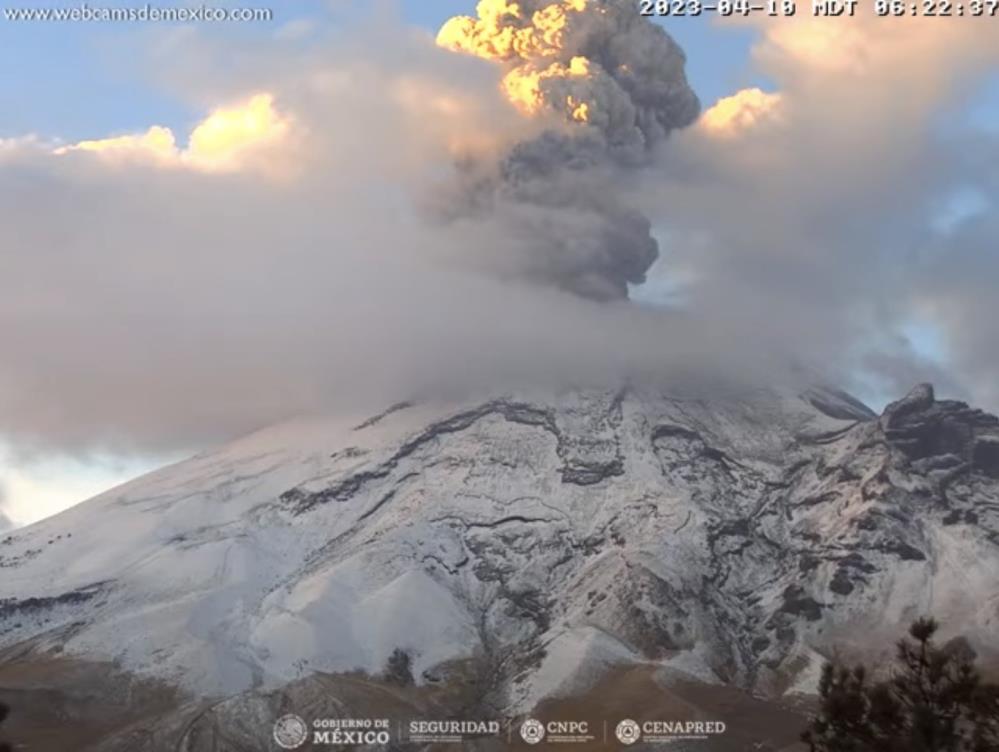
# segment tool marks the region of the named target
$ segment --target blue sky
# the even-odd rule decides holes
[[[13,23],[0,21],[0,68],[13,74],[0,79],[0,96],[6,104],[0,115],[0,137],[13,137],[29,133],[72,140],[143,130],[155,122],[182,132],[204,114],[162,90],[154,88],[142,77],[139,65],[122,65],[122,55],[128,55],[134,44],[136,33],[149,33],[148,24],[71,23]],[[750,28],[724,27],[703,17],[672,19],[666,28],[688,53],[688,75],[701,100],[709,103],[741,87],[766,83],[746,71],[754,33]],[[335,2],[319,14],[316,2],[287,0],[264,7],[273,7],[274,22],[205,28],[213,33],[235,33],[247,36],[270,35],[286,25],[304,19],[335,28],[360,15],[365,4]],[[469,0],[424,0],[395,3],[395,11],[407,22],[435,31],[449,16],[470,12],[475,3]],[[75,3],[52,3],[73,8]]]

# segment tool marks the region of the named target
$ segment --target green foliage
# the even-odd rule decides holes
[[[939,627],[933,619],[919,619],[910,626],[909,637],[898,642],[894,669],[887,680],[873,682],[862,665],[852,669],[831,664],[825,665],[820,683],[820,709],[802,738],[813,752],[999,752],[999,685],[985,682],[975,668],[973,652],[965,642],[957,640],[938,648],[932,640]]]

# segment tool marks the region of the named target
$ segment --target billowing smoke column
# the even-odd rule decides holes
[[[494,167],[468,166],[452,218],[494,218],[517,246],[527,250],[516,266],[525,277],[596,299],[626,299],[629,283],[639,284],[659,254],[646,217],[620,203],[615,183],[630,171],[648,163],[651,149],[674,129],[691,124],[699,114],[699,102],[685,79],[685,55],[664,30],[639,14],[636,0],[480,0],[476,17],[453,17],[439,30],[437,44],[452,50],[495,61],[505,67],[501,86],[512,103],[527,116],[561,115],[566,126],[514,147]]]

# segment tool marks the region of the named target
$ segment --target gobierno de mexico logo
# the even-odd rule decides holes
[[[296,749],[304,744],[308,738],[309,729],[307,724],[301,717],[294,714],[288,714],[276,720],[273,730],[273,737],[276,744],[283,749]]]

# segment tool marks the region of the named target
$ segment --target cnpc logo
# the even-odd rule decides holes
[[[520,737],[528,744],[535,744],[540,743],[544,739],[546,731],[544,725],[538,720],[532,718],[528,718],[520,725]]]
[[[589,736],[589,725],[587,721],[550,721],[545,723],[533,718],[528,718],[520,725],[520,736],[528,744],[535,745],[548,738],[554,741],[580,741]]]

